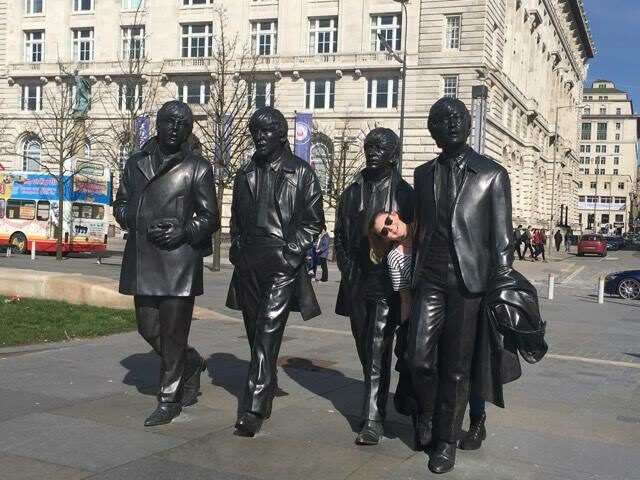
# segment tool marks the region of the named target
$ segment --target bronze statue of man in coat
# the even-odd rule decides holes
[[[160,384],[157,409],[144,421],[146,426],[166,424],[180,414],[182,408],[196,403],[200,385],[200,375],[205,367],[204,359],[187,343],[195,297],[203,293],[203,257],[212,253],[212,234],[219,229],[219,217],[213,173],[210,163],[192,151],[187,142],[193,127],[193,114],[186,104],[178,101],[169,101],[161,107],[157,115],[157,136],[149,141],[140,152],[134,154],[127,161],[113,206],[115,218],[128,235],[122,262],[119,292],[134,297],[136,317],[139,332],[161,358]]]
[[[324,217],[321,188],[314,171],[308,163],[292,154],[287,138],[288,124],[281,112],[271,107],[264,107],[256,111],[250,118],[249,127],[255,146],[255,155],[237,174],[234,182],[230,224],[231,244],[229,257],[234,269],[227,300],[227,307],[242,311],[251,353],[251,359],[235,435],[252,437],[260,430],[263,421],[270,416],[273,398],[277,387],[276,364],[284,330],[290,310],[299,310],[305,320],[321,314],[304,262],[307,250],[314,244],[324,224]]]

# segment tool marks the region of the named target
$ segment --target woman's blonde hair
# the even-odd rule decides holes
[[[368,236],[370,248],[369,256],[373,264],[380,264],[385,260],[392,247],[392,243],[387,238],[380,235],[375,229],[375,223],[378,217],[382,215],[388,215],[392,212],[382,210],[374,214],[369,222],[368,231]]]

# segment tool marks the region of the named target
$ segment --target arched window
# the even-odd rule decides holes
[[[86,140],[85,138],[84,153],[84,158],[87,160],[91,159],[91,155],[92,151],[91,141],[87,138]]]
[[[24,171],[41,171],[41,143],[39,139],[31,137],[27,139],[24,143],[22,157],[23,158],[22,167]]]
[[[332,165],[333,153],[333,144],[328,136],[321,134],[315,134],[312,139],[311,158],[310,162],[313,167],[320,182],[322,190],[325,191],[329,188],[330,170]]]

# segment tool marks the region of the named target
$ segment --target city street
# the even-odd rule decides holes
[[[291,316],[280,355],[279,392],[272,416],[256,439],[243,439],[232,435],[237,405],[247,367],[248,348],[239,314],[223,307],[231,270],[226,264],[221,272],[206,272],[205,294],[196,303],[213,311],[211,317],[194,322],[191,336],[194,346],[209,357],[200,403],[187,409],[171,425],[145,429],[141,422],[153,407],[158,362],[135,332],[99,339],[0,350],[0,401],[4,408],[0,416],[0,470],[3,478],[95,479],[253,479],[432,478],[426,471],[425,454],[412,452],[410,423],[390,408],[383,443],[372,448],[354,445],[363,382],[347,319],[332,314],[339,277],[332,263],[329,283],[314,283],[324,315],[305,323],[296,313]],[[506,410],[488,407],[488,438],[479,452],[459,452],[455,471],[445,476],[450,479],[640,479],[640,302],[606,296],[605,305],[597,305],[597,276],[640,265],[640,252],[622,250],[603,258],[554,254],[548,263],[523,261],[514,265],[538,285],[544,317],[548,324],[549,355],[538,365],[523,365],[523,378],[505,387]],[[95,258],[70,258],[59,263],[53,257],[0,257],[0,267],[72,272],[118,278],[120,257],[117,251],[97,264]],[[558,278],[554,301],[548,301],[545,280],[550,272]]]

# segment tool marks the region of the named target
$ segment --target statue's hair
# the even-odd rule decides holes
[[[381,127],[377,127],[370,131],[365,138],[365,145],[368,140],[377,139],[382,145],[388,144],[393,146],[392,155],[391,157],[392,159],[391,163],[394,164],[398,161],[399,155],[400,157],[401,147],[400,140],[397,134],[392,130],[388,128]]]
[[[249,129],[251,130],[256,128],[260,122],[268,125],[275,125],[277,131],[283,135],[286,136],[288,132],[288,124],[286,119],[280,111],[270,106],[265,106],[255,111],[251,117],[249,123]]]
[[[471,115],[464,102],[458,99],[450,97],[442,97],[433,104],[429,112],[428,121],[428,127],[431,131],[432,126],[436,119],[440,118],[448,115],[450,111],[454,110],[462,112],[464,114],[469,125],[471,125]]]
[[[157,118],[158,120],[169,116],[176,115],[187,121],[191,124],[193,124],[193,114],[191,108],[185,103],[177,100],[174,100],[164,103],[157,113]]]

